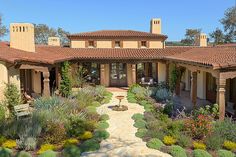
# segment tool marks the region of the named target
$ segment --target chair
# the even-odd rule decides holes
[[[23,105],[18,105],[14,106],[14,110],[15,114],[17,117],[18,120],[20,117],[27,116],[31,115],[30,107],[29,104],[21,104]]]

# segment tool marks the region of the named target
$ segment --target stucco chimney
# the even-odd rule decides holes
[[[157,34],[161,34],[161,19],[159,18],[153,18],[150,23],[150,33]]]
[[[35,48],[34,31],[34,25],[30,23],[11,23],[10,26],[10,47],[13,48],[22,50],[30,52],[35,52]]]
[[[194,45],[197,46],[202,47],[206,47],[207,45],[207,35],[204,33],[199,33],[199,34],[195,36],[195,40]]]
[[[48,45],[53,46],[60,46],[60,38],[58,37],[49,37],[48,40]]]

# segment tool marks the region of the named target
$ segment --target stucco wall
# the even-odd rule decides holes
[[[163,42],[161,41],[149,41],[149,48],[163,48]]]
[[[8,70],[9,79],[10,83],[11,83],[15,84],[18,88],[20,91],[20,73],[19,69],[15,69],[14,67],[10,67]]]
[[[42,93],[41,92],[41,72],[37,72],[33,70],[32,71],[32,87],[34,92],[38,94]]]
[[[198,71],[197,76],[197,97],[201,99],[206,99],[206,72],[202,71],[200,71],[200,74]]]
[[[7,68],[4,62],[0,61],[0,100],[3,100],[4,98],[3,91],[4,93],[5,83],[9,82],[8,81],[8,73]]]
[[[158,62],[158,83],[163,82],[167,81],[166,80],[166,64],[164,63]]]
[[[112,48],[112,41],[97,41],[97,48]]]
[[[138,48],[138,41],[123,41],[123,48]]]
[[[85,41],[72,40],[71,43],[71,48],[85,48]]]

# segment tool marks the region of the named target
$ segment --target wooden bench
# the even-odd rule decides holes
[[[20,117],[27,116],[31,115],[30,107],[29,104],[21,104],[23,105],[18,105],[14,106],[15,116],[16,114],[18,120]]]

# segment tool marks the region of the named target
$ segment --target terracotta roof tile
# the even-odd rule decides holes
[[[166,35],[158,34],[154,34],[146,32],[137,31],[131,30],[99,30],[101,31],[85,32],[74,34],[68,35],[69,38],[74,37],[105,37],[107,38],[112,37],[140,37],[157,38],[161,38],[166,39],[167,37]]]

